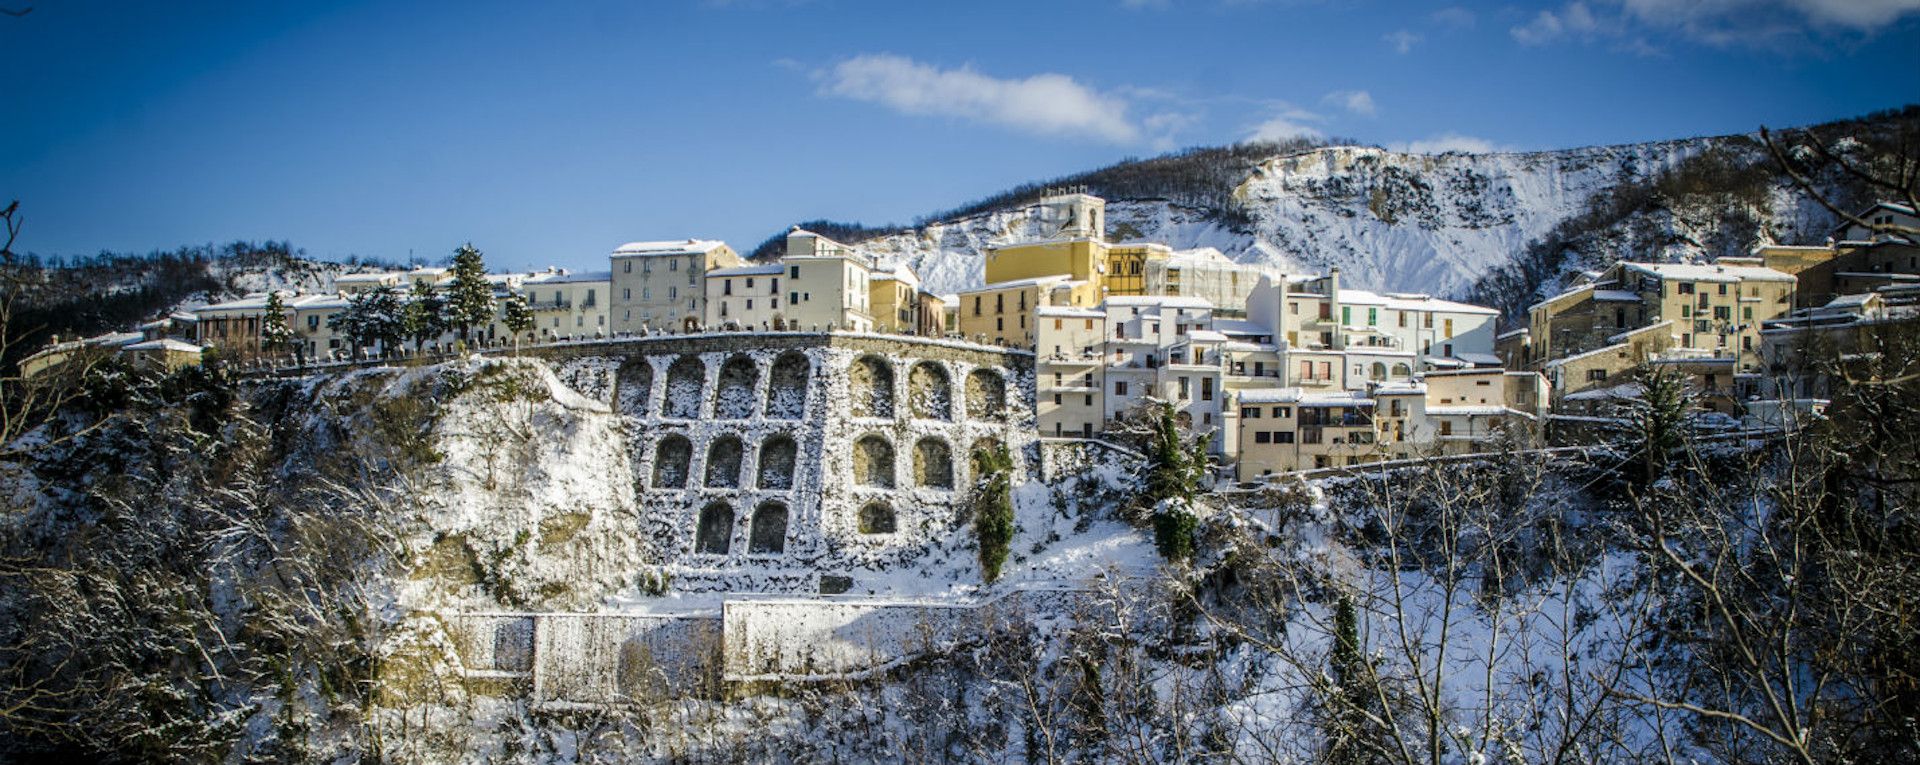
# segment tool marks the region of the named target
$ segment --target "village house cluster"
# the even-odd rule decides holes
[[[782,258],[749,263],[723,242],[697,239],[628,243],[609,254],[610,270],[577,274],[560,270],[486,275],[500,306],[516,295],[532,320],[520,343],[565,342],[687,332],[853,332],[948,338],[1034,351],[1034,422],[1043,438],[1090,439],[1126,426],[1150,402],[1165,402],[1189,432],[1213,434],[1209,448],[1239,482],[1303,470],[1486,451],[1502,443],[1534,443],[1552,427],[1587,438],[1639,394],[1642,371],[1660,367],[1683,374],[1705,407],[1747,427],[1774,427],[1821,406],[1827,382],[1807,365],[1810,344],[1844,346],[1869,327],[1913,316],[1920,299],[1920,251],[1906,239],[1845,225],[1822,247],[1761,245],[1750,256],[1707,263],[1620,262],[1529,308],[1525,326],[1498,333],[1498,311],[1423,294],[1378,292],[1342,286],[1339,268],[1308,276],[1235,263],[1212,248],[1178,251],[1161,244],[1108,242],[1104,200],[1080,192],[1044,197],[1010,233],[1011,242],[985,251],[980,286],[943,296],[924,289],[912,268],[797,227],[788,233]],[[233,357],[260,357],[270,296],[258,294],[168,317],[131,332],[57,345],[27,361],[29,374],[86,345],[103,345],[166,368],[197,363],[205,346]],[[382,288],[406,296],[448,285],[449,268],[340,275],[334,293],[278,295],[303,363],[415,352],[410,347],[357,347],[331,321],[360,294]],[[504,307],[490,323],[469,329],[468,345],[495,348],[515,340]],[[1878,223],[1914,226],[1913,210],[1882,203],[1858,217]],[[457,341],[452,330],[411,344],[446,348]]]

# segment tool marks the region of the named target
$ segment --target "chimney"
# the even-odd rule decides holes
[[[1328,279],[1328,298],[1330,305],[1330,316],[1334,326],[1333,333],[1333,348],[1338,351],[1346,348],[1339,292],[1339,280],[1340,270],[1337,265],[1330,269]]]

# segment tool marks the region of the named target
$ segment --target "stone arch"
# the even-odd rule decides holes
[[[889,505],[882,501],[874,501],[864,506],[859,510],[857,518],[857,529],[860,534],[891,534],[897,530],[897,520],[895,512]]]
[[[894,488],[894,449],[885,437],[871,433],[855,442],[853,453],[853,472],[855,485],[881,488]]]
[[[758,488],[765,489],[783,490],[792,488],[795,476],[797,446],[792,438],[784,434],[777,434],[767,438],[761,445],[758,460]]]
[[[945,441],[934,437],[921,438],[916,444],[914,452],[914,483],[919,486],[942,489],[952,489],[954,482],[953,468],[950,448]]]
[[[811,363],[804,354],[789,351],[778,357],[771,368],[765,413],[768,418],[794,420],[804,417],[806,408],[808,383],[811,376]]]
[[[615,398],[619,411],[643,416],[651,412],[651,397],[654,374],[653,366],[645,356],[629,360],[616,371]]]
[[[742,465],[743,447],[741,440],[735,436],[727,435],[714,440],[710,446],[705,468],[705,486],[712,488],[738,488]]]
[[[671,434],[659,440],[655,448],[653,472],[653,487],[658,488],[684,489],[688,475],[691,456],[691,442],[685,437],[678,434]]]
[[[944,366],[936,362],[926,361],[914,365],[909,372],[909,405],[915,418],[952,421],[952,388],[949,376]]]
[[[734,513],[730,506],[724,502],[714,502],[707,505],[701,510],[694,548],[694,553],[724,555],[729,552],[734,522]]]
[[[672,364],[668,372],[663,410],[663,416],[684,419],[698,419],[701,415],[704,401],[705,365],[697,356],[683,355]]]
[[[786,539],[789,513],[785,505],[776,501],[767,501],[756,507],[751,519],[749,534],[749,554],[778,554],[784,551]]]
[[[716,394],[714,415],[716,419],[740,420],[750,418],[755,408],[755,398],[759,372],[756,364],[749,358],[743,355],[735,355],[727,360],[720,371]]]
[[[1396,363],[1392,369],[1392,377],[1400,379],[1404,379],[1411,376],[1411,370],[1408,364],[1402,363]]]
[[[1375,381],[1385,380],[1388,373],[1388,368],[1386,364],[1382,362],[1372,362],[1370,369],[1370,374],[1369,379]]]
[[[887,362],[876,356],[868,355],[857,359],[849,369],[849,380],[851,415],[855,417],[894,417],[893,370]]]
[[[969,415],[973,418],[999,420],[1006,416],[1006,385],[1003,377],[992,369],[980,368],[972,371],[968,376],[966,385],[967,405]]]

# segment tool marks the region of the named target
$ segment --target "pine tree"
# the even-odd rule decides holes
[[[535,318],[525,294],[520,292],[511,292],[502,300],[503,323],[513,338],[514,350],[516,356],[521,336],[531,330],[535,323]]]
[[[437,289],[426,279],[415,280],[402,315],[402,330],[405,336],[413,341],[417,353],[427,341],[437,338],[448,329],[443,315],[444,303]]]
[[[449,287],[445,308],[447,324],[457,330],[462,341],[468,341],[472,328],[488,324],[494,316],[493,288],[486,278],[487,273],[482,254],[469,243],[457,248],[453,264],[453,277]]]
[[[975,509],[974,525],[979,547],[979,556],[985,583],[997,581],[1010,548],[1015,529],[1014,509],[1011,494],[1011,455],[1002,443],[977,448],[974,454],[975,469],[978,480],[974,495]]]
[[[1366,658],[1360,647],[1356,611],[1350,596],[1343,593],[1337,601],[1334,615],[1333,644],[1328,657],[1329,673],[1334,686],[1330,693],[1325,735],[1327,746],[1326,762],[1340,764],[1367,762],[1361,740],[1368,728],[1366,710],[1373,695],[1368,688],[1372,680]]]
[[[1640,374],[1642,395],[1628,405],[1631,427],[1626,445],[1630,454],[1638,455],[1642,470],[1641,480],[1643,485],[1650,485],[1664,475],[1670,456],[1685,443],[1687,418],[1694,402],[1681,375],[1665,368],[1655,367]]]
[[[1199,521],[1192,511],[1193,498],[1203,487],[1207,476],[1210,436],[1203,435],[1190,441],[1182,435],[1172,404],[1158,401],[1148,437],[1149,468],[1140,504],[1152,508],[1156,548],[1169,561],[1182,561],[1190,559],[1195,549],[1194,533]]]
[[[397,291],[390,286],[383,285],[349,298],[348,306],[328,319],[328,324],[331,329],[346,336],[356,357],[362,348],[378,346],[384,351],[389,351],[403,339],[403,309]]]
[[[295,341],[293,329],[289,321],[285,304],[279,292],[273,290],[268,296],[265,312],[261,329],[261,346],[268,354],[274,354],[292,347]]]

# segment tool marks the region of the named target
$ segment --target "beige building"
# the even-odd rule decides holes
[[[875,331],[871,302],[873,261],[867,254],[812,232],[796,228],[787,236],[786,253],[780,263],[786,270],[783,286],[786,292],[783,314],[790,327],[826,329],[835,328],[858,332]]]
[[[1625,333],[1659,323],[1670,323],[1671,348],[1733,358],[1743,372],[1758,367],[1757,347],[1761,322],[1783,315],[1792,308],[1797,282],[1792,275],[1761,265],[1760,259],[1724,258],[1712,264],[1617,263],[1592,282],[1530,306],[1528,362],[1539,366],[1616,344]]]
[[[787,320],[793,311],[790,305],[783,307],[782,278],[786,271],[785,265],[775,263],[724,268],[707,271],[705,279],[706,315],[703,320],[703,326],[717,329],[788,330]]]
[[[699,325],[705,315],[704,274],[711,269],[733,267],[743,264],[740,257],[722,241],[688,239],[684,240],[627,243],[611,254],[609,322],[613,333],[620,334],[662,329],[679,330]]]
[[[544,273],[530,274],[520,280],[518,288],[526,297],[535,319],[534,338],[540,341],[608,336],[613,333],[609,317],[612,272],[603,271],[578,273],[551,271]]]

